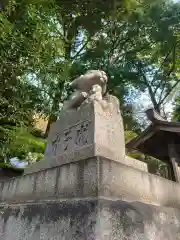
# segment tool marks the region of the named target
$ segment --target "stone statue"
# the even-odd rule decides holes
[[[104,96],[106,92],[107,82],[108,78],[105,72],[100,70],[91,70],[89,71],[77,78],[70,84],[71,86],[75,91],[70,97],[68,101],[65,102],[63,106],[63,110],[75,110],[79,108],[83,103],[86,103],[94,101],[102,101]]]

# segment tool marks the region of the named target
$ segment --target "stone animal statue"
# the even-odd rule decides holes
[[[99,101],[100,101],[104,98],[103,97],[102,87],[97,84],[95,85],[93,85],[91,90],[89,91],[89,95],[87,99],[87,102],[96,101],[94,100]]]
[[[70,85],[75,91],[70,97],[69,100],[64,103],[63,109],[66,110],[75,110],[80,107],[83,103],[86,103],[92,101],[98,101],[102,100],[103,97],[106,92],[107,83],[108,79],[106,74],[104,71],[98,70],[89,70],[91,71],[87,71],[84,75],[82,75],[74,80]]]

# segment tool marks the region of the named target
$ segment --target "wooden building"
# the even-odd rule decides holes
[[[148,119],[152,122],[148,128],[143,131],[140,135],[132,140],[126,144],[127,151],[137,150],[145,154],[153,157],[162,161],[166,163],[170,166],[170,175],[172,176],[172,180],[177,181],[175,182],[180,182],[180,127],[180,123],[176,122],[169,122],[163,118],[153,109],[148,109],[146,112]]]

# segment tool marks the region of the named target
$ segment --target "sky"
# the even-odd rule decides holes
[[[139,103],[143,104],[144,110],[147,110],[145,109],[153,107],[152,102],[151,102],[147,93],[142,93],[138,99],[136,100],[135,101],[136,104],[141,104]],[[172,113],[173,108],[172,101],[169,101],[171,102],[165,104],[165,111],[168,113]]]

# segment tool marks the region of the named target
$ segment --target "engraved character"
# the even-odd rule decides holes
[[[71,130],[67,130],[65,133],[65,141],[64,139],[65,144],[64,151],[66,151],[68,149],[69,143],[72,139],[71,132]]]
[[[83,123],[80,128],[80,129],[77,130],[77,134],[75,142],[77,144],[75,145],[82,146],[86,144],[88,144],[88,131],[89,123]]]
[[[56,156],[57,147],[60,141],[60,134],[57,134],[53,140],[52,141],[52,150],[53,154],[55,154]]]

